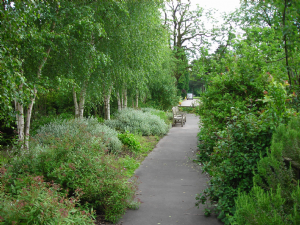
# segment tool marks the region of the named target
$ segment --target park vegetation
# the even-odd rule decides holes
[[[241,1],[240,8],[224,17],[224,25],[207,30],[206,24],[215,22],[213,11],[197,7],[193,10],[189,1],[131,0],[93,0],[71,1],[43,0],[4,0],[0,6],[0,127],[0,224],[94,224],[96,219],[117,222],[128,208],[136,209],[140,203],[135,194],[139,180],[133,175],[143,159],[153,148],[159,139],[169,131],[172,114],[168,110],[190,91],[201,96],[201,106],[185,109],[200,116],[200,124],[198,162],[202,167],[203,172],[210,176],[209,186],[196,197],[196,205],[206,204],[205,214],[217,213],[219,218],[226,224],[300,224],[300,190],[299,181],[300,159],[299,109],[300,81],[300,3],[296,0]],[[214,53],[209,53],[211,40],[220,45]]]
[[[168,32],[161,22],[161,1],[72,1],[23,1],[1,1],[0,12],[0,38],[0,120],[1,124],[0,141],[0,223],[11,224],[94,224],[96,220],[117,222],[128,208],[136,209],[140,203],[135,194],[138,182],[133,175],[143,159],[155,146],[158,140],[167,133],[170,127],[170,113],[162,112],[178,102],[175,77],[173,75],[175,59],[168,43]]]
[[[300,9],[299,1],[289,0],[285,1],[270,0],[266,1],[242,1],[240,9],[229,15],[225,16],[225,22],[220,30],[219,47],[212,55],[204,51],[201,57],[193,62],[195,72],[200,76],[206,87],[201,99],[202,103],[198,111],[201,122],[201,130],[199,134],[199,149],[198,160],[203,167],[203,172],[211,176],[208,187],[199,194],[197,204],[207,204],[206,215],[211,213],[212,206],[220,219],[226,224],[299,224],[299,155],[300,151],[299,144],[299,99],[300,89],[299,70],[300,56],[299,52],[300,44]],[[233,30],[238,26],[240,31]]]

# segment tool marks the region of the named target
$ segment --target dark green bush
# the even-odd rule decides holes
[[[227,123],[227,128],[214,134],[218,138],[213,151],[209,156],[209,160],[206,164],[204,161],[203,171],[208,173],[212,176],[209,182],[209,187],[203,191],[202,195],[197,198],[204,204],[208,199],[216,205],[217,205],[216,210],[220,213],[219,217],[224,218],[228,214],[234,214],[234,200],[237,196],[239,190],[249,192],[253,184],[253,172],[261,155],[265,155],[265,149],[269,147],[272,133],[266,124],[256,116],[250,113],[248,114],[243,111],[232,110],[231,114],[234,115]]]
[[[296,162],[298,162],[300,150],[300,130],[300,118],[292,118],[288,125],[280,125],[272,137],[272,144],[268,153],[267,157],[262,157],[257,166],[257,171],[253,179],[254,183],[254,186],[249,194],[240,192],[236,201],[236,213],[231,219],[231,223],[240,225],[249,224],[256,224],[260,225],[269,224],[300,224],[300,188],[292,168],[284,162],[283,157],[289,158]]]
[[[270,146],[272,131],[268,121],[268,117],[264,118],[260,116],[261,112],[266,105],[261,100],[264,95],[264,86],[267,81],[262,79],[255,79],[252,75],[231,73],[226,73],[212,79],[211,83],[207,91],[203,94],[199,111],[201,122],[201,129],[199,135],[199,160],[203,165],[203,171],[208,173],[211,177],[208,188],[204,190],[202,194],[198,196],[198,204],[209,201],[216,206],[215,210],[219,213],[219,218],[227,223],[226,214],[233,214],[235,209],[235,204],[234,200],[238,193],[238,189],[245,191],[249,191],[253,185],[253,171],[256,167],[257,162],[260,158],[260,154],[265,154],[265,149]]]
[[[136,152],[140,151],[141,149],[141,144],[136,140],[135,136],[127,131],[124,133],[122,133],[118,135],[118,137],[124,145],[130,149],[131,151]]]
[[[255,79],[251,76],[247,77],[244,75],[239,75],[232,73],[226,73],[220,76],[213,78],[206,92],[203,93],[200,106],[198,111],[201,121],[201,129],[199,134],[200,146],[199,144],[200,153],[199,158],[202,162],[209,161],[209,156],[212,152],[218,138],[214,134],[217,132],[226,128],[228,120],[231,120],[233,116],[231,112],[232,107],[244,112],[249,113],[257,114],[257,111],[261,110],[264,105],[262,101],[255,101],[258,99],[262,99],[264,95],[263,92],[267,80]]]

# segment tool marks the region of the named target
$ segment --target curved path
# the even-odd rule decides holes
[[[195,152],[197,149],[197,134],[199,130],[199,119],[194,115],[188,114],[186,123],[183,127],[179,124],[171,128],[168,134],[160,140],[155,149],[149,154],[135,173],[139,178],[140,182],[138,193],[138,197],[143,202],[140,206],[138,210],[128,210],[119,223],[123,225],[155,225],[159,224],[164,225],[217,225],[222,224],[219,220],[214,217],[205,217],[202,204],[199,209],[195,206],[195,197],[200,191],[206,187],[208,178],[202,173],[200,167],[191,161],[195,156]]]

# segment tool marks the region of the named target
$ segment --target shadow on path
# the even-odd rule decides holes
[[[141,166],[136,170],[135,174],[139,177],[140,183],[137,197],[143,202],[140,206],[138,210],[128,210],[119,223],[123,225],[174,225],[178,224],[183,225],[217,225],[222,224],[219,220],[214,217],[205,217],[202,204],[199,209],[195,206],[195,201],[196,194],[200,193],[206,187],[208,179],[201,171],[200,167],[191,161],[195,156],[195,152],[197,149],[197,134],[199,130],[199,119],[195,115],[187,114],[187,122],[183,127],[179,124],[171,128],[169,132],[164,138],[160,140],[156,147],[143,162]]]

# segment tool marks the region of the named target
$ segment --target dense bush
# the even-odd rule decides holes
[[[224,74],[213,78],[209,87],[203,95],[199,109],[199,113],[201,116],[201,124],[202,128],[199,133],[200,147],[200,157],[201,161],[205,161],[209,160],[209,156],[212,152],[217,140],[215,133],[226,128],[228,120],[232,119],[232,108],[235,108],[246,113],[251,112],[255,114],[263,107],[263,103],[255,100],[262,99],[264,95],[263,91],[266,84],[267,80],[255,79],[253,76],[245,77],[245,75],[241,75],[230,73],[226,73]]]
[[[120,165],[113,155],[105,154],[96,148],[80,148],[80,146],[74,146],[71,139],[66,136],[66,139],[59,144],[57,143],[44,147],[37,145],[21,155],[17,157],[11,162],[12,166],[10,169],[12,178],[17,179],[19,175],[27,173],[42,176],[49,182],[53,181],[61,186],[65,190],[69,189],[71,194],[80,188],[83,192],[80,198],[80,202],[86,202],[99,213],[104,213],[106,219],[115,222],[124,213],[129,201],[131,201],[134,195],[135,187],[134,183],[126,181],[128,178],[121,163]]]
[[[162,136],[168,132],[170,126],[165,123],[159,116],[154,115],[149,112],[144,112],[140,110],[136,110],[129,108],[122,110],[115,115],[115,119],[105,121],[105,125],[123,132],[125,131],[129,131],[131,133],[140,133],[145,136],[154,135]]]
[[[166,124],[170,124],[171,123],[173,118],[173,114],[170,112],[166,112],[159,110],[151,108],[142,108],[140,109],[144,112],[148,112],[154,115],[158,116],[163,120],[164,120]]]
[[[118,138],[118,134],[115,130],[110,128],[103,124],[101,124],[94,118],[90,118],[86,119],[60,120],[56,120],[45,125],[41,127],[37,130],[37,134],[33,137],[34,141],[35,141],[42,145],[49,144],[54,144],[66,139],[66,137],[71,138],[73,141],[80,142],[76,144],[79,144],[82,148],[84,144],[87,148],[92,146],[99,149],[99,151],[103,150],[107,148],[111,152],[116,153],[120,151],[122,146],[121,142]],[[102,148],[104,143],[108,147]]]
[[[60,185],[60,192],[71,197],[76,197],[77,190],[81,190],[81,194],[78,197],[78,202],[87,204],[87,207],[97,210],[97,214],[104,215],[106,220],[116,222],[124,213],[127,207],[132,207],[136,186],[136,180],[127,181],[139,164],[129,157],[117,159],[115,154],[109,154],[110,151],[114,153],[120,151],[122,147],[122,142],[117,138],[118,133],[114,130],[104,125],[99,124],[96,119],[90,118],[79,120],[58,120],[41,127],[31,141],[31,149],[23,151],[12,159],[8,168],[8,175],[9,185],[14,184],[15,180],[22,179],[28,175],[43,177],[46,182],[53,182]],[[15,189],[9,188],[6,195],[8,196],[14,193]],[[20,183],[20,187],[25,188],[25,184]]]
[[[122,133],[118,135],[119,138],[126,147],[130,150],[134,152],[137,152],[141,150],[141,144],[136,140],[135,136],[127,131],[124,133]]]
[[[217,139],[213,152],[209,156],[209,161],[205,163],[204,161],[203,171],[208,173],[212,176],[209,187],[205,189],[199,198],[200,202],[205,203],[205,201],[209,200],[217,204],[216,210],[220,213],[220,218],[224,218],[226,214],[234,214],[234,200],[238,194],[238,190],[245,191],[249,191],[253,185],[253,170],[255,170],[257,162],[260,158],[260,155],[265,156],[265,148],[269,147],[272,133],[267,125],[255,115],[241,111],[232,110],[232,120],[227,121],[227,128],[217,132],[214,135]]]
[[[12,179],[7,176],[4,166],[1,170],[2,173],[0,177],[1,184],[0,191],[0,223],[3,224],[79,224],[94,224],[93,219],[92,219],[94,215],[87,212],[86,211],[76,207],[78,205],[80,196],[83,193],[79,190],[76,190],[75,196],[70,198],[60,192],[60,186],[56,184],[43,182],[43,176],[37,176],[35,177],[25,174],[17,179]]]
[[[249,191],[253,185],[253,171],[256,167],[256,163],[260,158],[260,154],[265,155],[266,147],[269,147],[272,133],[271,127],[267,117],[261,117],[261,111],[265,108],[265,103],[261,100],[264,96],[264,90],[263,86],[267,84],[267,79],[256,79],[252,75],[231,73],[225,73],[212,79],[210,86],[203,95],[199,111],[201,118],[201,129],[198,135],[200,140],[199,149],[199,160],[203,165],[203,171],[208,173],[212,177],[209,183],[209,187],[202,192],[202,194],[197,197],[198,201],[197,205],[201,203],[205,203],[209,201],[216,206],[215,210],[219,213],[219,218],[227,223],[226,214],[234,214],[234,200],[238,194],[238,190]],[[210,214],[209,209],[205,213]]]
[[[294,180],[298,178],[293,173],[293,169],[283,161],[283,157],[292,159],[294,162],[299,163],[300,144],[300,118],[292,118],[288,125],[280,125],[272,137],[272,144],[267,157],[262,157],[257,166],[257,171],[254,177],[254,186],[249,194],[245,193],[240,193],[236,201],[236,213],[232,219],[232,223],[241,225],[248,224],[257,224],[261,225],[266,224],[300,224],[300,190],[299,183]]]

